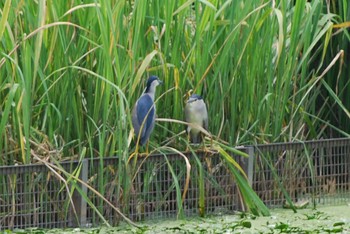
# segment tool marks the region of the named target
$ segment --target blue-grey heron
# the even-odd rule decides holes
[[[150,76],[147,81],[147,86],[145,91],[136,102],[136,103],[132,111],[132,123],[138,144],[142,146],[149,140],[150,135],[154,129],[156,113],[156,108],[154,102],[156,87],[163,82],[156,76]]]

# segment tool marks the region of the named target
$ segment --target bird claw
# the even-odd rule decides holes
[[[203,149],[203,152],[206,154],[212,154],[210,155],[215,154],[217,153],[217,151],[212,149],[213,148],[209,148],[205,146]]]

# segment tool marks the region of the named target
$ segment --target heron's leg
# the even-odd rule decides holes
[[[131,153],[128,159],[128,163],[127,161],[128,165],[129,163],[130,162],[132,158],[136,156],[136,158],[139,154],[138,149],[137,149],[132,153]]]
[[[208,153],[212,154],[216,152],[213,151],[213,139],[214,138],[210,137],[210,146],[208,147],[205,143],[205,136],[203,135],[201,135],[202,139],[202,149],[204,153]]]
[[[148,156],[149,152],[149,141],[147,141],[146,146],[146,156]]]
[[[189,152],[190,151],[189,147],[191,138],[190,140],[190,132],[188,131],[186,131],[187,135],[187,142],[188,142],[186,146],[185,152]]]
[[[147,141],[146,146],[146,152],[140,154],[141,156],[146,157],[149,155],[149,141]]]
[[[126,163],[129,163],[131,159],[135,156],[137,157],[139,154],[139,146],[140,148],[139,143],[137,139],[136,144],[135,151],[132,153],[130,155],[128,159],[128,162]]]

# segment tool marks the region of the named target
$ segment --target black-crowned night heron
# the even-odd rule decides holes
[[[186,122],[202,127],[207,130],[208,130],[208,115],[206,105],[202,97],[196,94],[192,94],[187,101],[185,108],[185,118]],[[201,131],[193,126],[188,125],[187,129],[187,133],[189,134],[191,142],[197,144],[201,142],[202,140]]]
[[[150,135],[154,129],[156,113],[156,108],[154,104],[155,92],[158,85],[162,83],[162,82],[158,77],[154,76],[150,76],[147,81],[147,86],[145,91],[137,101],[133,109],[132,114],[132,123],[138,144],[142,146],[149,140]]]

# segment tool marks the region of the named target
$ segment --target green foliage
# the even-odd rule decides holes
[[[49,143],[47,150],[57,149],[67,157],[80,153],[83,147],[87,147],[89,156],[119,155],[128,156],[130,125],[130,109],[144,87],[144,80],[150,74],[155,74],[165,81],[165,87],[160,92],[167,92],[158,102],[158,116],[171,119],[183,119],[183,96],[190,89],[203,94],[208,105],[211,133],[233,144],[280,141],[321,137],[333,125],[323,126],[329,117],[341,116],[340,127],[347,123],[349,104],[344,96],[348,87],[343,66],[344,54],[329,67],[329,73],[322,73],[330,62],[341,49],[347,49],[349,34],[340,23],[348,20],[347,1],[327,5],[322,1],[273,1],[168,1],[166,5],[160,0],[138,1],[70,1],[66,2],[41,0],[30,4],[17,0],[1,3],[3,15],[0,25],[1,49],[0,78],[2,119],[6,119],[6,125],[0,129],[2,138],[0,148],[9,163],[17,162],[30,163],[31,157],[28,148],[33,148],[31,140],[38,144]],[[184,129],[181,124],[164,122],[156,128],[151,141],[155,144]],[[7,102],[13,96],[13,86],[17,86],[10,111]],[[334,22],[338,25],[337,35],[331,35]],[[331,38],[335,37],[340,46],[334,49]],[[325,82],[324,75],[329,82],[324,91],[320,82]],[[340,115],[328,110],[334,107]],[[326,11],[327,7],[334,11],[337,15]],[[324,94],[328,90],[330,99]],[[320,104],[322,97],[327,100]]]

